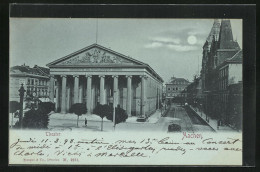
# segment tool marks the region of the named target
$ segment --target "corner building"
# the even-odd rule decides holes
[[[242,86],[241,81],[242,83],[242,67],[243,51],[240,47],[238,43],[233,37],[231,23],[229,19],[222,19],[221,22],[216,19],[205,43],[203,47],[203,55],[201,75],[202,81],[202,88],[204,99],[203,107],[205,112],[213,117],[213,118],[220,119],[227,124],[232,124],[231,114],[227,111],[230,107],[230,102],[235,102],[237,101],[230,100],[230,97],[235,97],[230,89],[232,90],[234,84]],[[239,95],[238,98],[242,98],[242,95]],[[234,92],[243,93],[238,91]],[[236,102],[242,102],[241,100]]]
[[[162,86],[163,80],[149,65],[104,47],[97,44],[92,44],[92,45],[52,62],[46,65],[50,68],[50,99],[53,103],[56,96],[56,110],[60,109],[61,113],[67,113],[73,103],[85,103],[89,114],[92,113],[94,108],[99,104],[107,104],[113,106],[119,106],[125,110],[129,116],[133,115],[146,117],[150,115],[157,110],[162,98]],[[56,80],[58,86],[53,86]]]

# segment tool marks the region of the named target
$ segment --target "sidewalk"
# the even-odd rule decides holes
[[[157,123],[161,116],[161,112],[162,111],[158,110],[148,118],[147,121],[143,122],[138,122],[136,121],[138,117],[134,116],[132,116],[128,117],[125,123]],[[54,113],[49,116],[50,119],[60,119],[73,120],[77,120],[78,116],[72,113],[63,114],[59,113]],[[98,115],[94,114],[84,114],[80,116],[79,117],[79,121],[84,121],[86,117],[87,121],[92,121],[101,122],[102,120]],[[105,116],[103,119],[103,122],[111,122],[112,124],[112,121],[107,119]]]
[[[153,123],[151,124],[157,123],[161,116],[161,110],[157,110],[149,117],[148,118],[145,122],[137,122],[137,118],[139,117],[134,116],[128,117],[128,120],[127,118],[126,123]]]
[[[206,121],[206,114],[203,112],[199,111],[195,108],[191,106],[189,106],[199,117],[207,123],[208,123],[209,126],[217,132],[239,132],[227,126],[219,126],[219,130],[217,127],[218,121],[216,119],[212,119],[212,118],[208,116],[209,122]]]

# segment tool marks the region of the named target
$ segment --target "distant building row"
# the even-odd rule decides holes
[[[9,93],[9,97],[10,101],[19,101],[19,90],[21,86],[21,84],[23,84],[25,91],[26,89],[25,96],[25,97],[30,95],[39,97],[40,98],[45,98],[49,97],[49,93],[50,91],[49,89],[50,71],[48,68],[41,67],[36,65],[32,68],[23,64],[25,65],[18,66],[14,66],[10,68],[10,74]]]
[[[190,83],[189,81],[183,78],[177,78],[173,76],[174,77],[171,77],[170,81],[165,84],[166,86],[166,96],[165,94],[167,100],[173,99],[177,97],[183,96],[183,94],[182,94],[186,89],[186,88]]]

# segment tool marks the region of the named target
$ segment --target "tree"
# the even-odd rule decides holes
[[[26,98],[25,96],[25,104],[26,102],[25,108],[27,108],[31,109],[33,98],[34,97],[30,94],[27,94]]]
[[[40,102],[38,106],[38,110],[43,111],[44,114],[49,114],[50,112],[55,110],[55,104],[51,102]]]
[[[27,95],[25,99],[26,104],[25,107],[31,109],[36,109],[41,102],[42,104],[42,101],[37,97],[32,96],[34,95]]]
[[[78,116],[77,121],[77,128],[78,126],[79,115],[80,117],[81,115],[86,113],[87,111],[86,105],[83,103],[76,103],[72,105],[70,109],[70,112],[76,114]]]
[[[103,118],[107,116],[113,115],[113,108],[111,106],[104,104],[106,105],[102,105],[101,104],[97,105],[95,109],[94,108],[93,113],[101,117],[102,121],[101,122],[101,131],[103,131]]]
[[[125,110],[119,107],[116,107],[115,110],[115,124],[118,124],[122,122],[125,122],[128,117],[128,116]],[[114,123],[113,118],[113,112],[111,115],[110,112],[107,116],[107,119],[113,121]]]
[[[13,125],[13,117],[15,112],[20,109],[20,103],[16,101],[10,101],[9,104],[9,113],[12,113],[12,122],[11,120],[12,124],[10,125]]]

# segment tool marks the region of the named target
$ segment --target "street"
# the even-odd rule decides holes
[[[115,130],[111,121],[103,121],[103,132],[112,131],[117,131],[148,132],[168,132],[168,125],[173,123],[181,126],[181,131],[196,132],[203,131],[213,131],[209,126],[201,121],[198,117],[191,114],[187,114],[184,108],[175,104],[172,104],[169,110],[165,116],[160,118],[156,123],[142,122],[138,123],[134,123],[128,122],[117,124]],[[49,130],[77,130],[96,131],[100,131],[101,127],[101,121],[92,121],[88,120],[87,126],[85,126],[85,120],[81,119],[79,121],[79,127],[76,126],[77,122],[76,120],[66,119],[55,119],[51,118],[49,122]]]
[[[203,131],[213,131],[205,122],[198,117],[193,114],[187,114],[186,110],[182,107],[178,105],[174,104],[172,104],[169,111],[166,115],[166,119],[168,116],[168,118],[170,117],[174,119],[175,119],[173,123],[177,124],[181,126],[181,130],[184,131],[194,132]],[[163,121],[163,118],[162,119]]]

